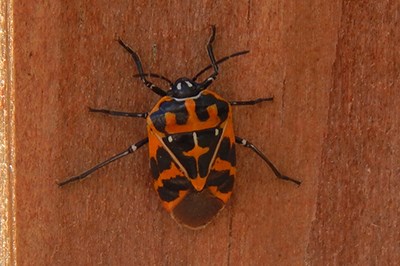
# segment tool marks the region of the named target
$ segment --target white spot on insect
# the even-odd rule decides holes
[[[243,139],[242,138],[242,143],[241,141],[242,145],[246,145],[247,144],[247,140]]]
[[[219,132],[219,129],[217,127],[215,130],[215,136],[218,136]]]
[[[172,136],[169,136],[168,139],[169,142],[171,143],[173,140]]]
[[[137,150],[137,146],[135,145],[131,145],[131,147],[132,151],[136,151]]]
[[[193,84],[188,81],[185,81],[185,82],[189,88],[193,87]]]
[[[182,89],[181,83],[178,83],[177,85],[177,89],[180,90]]]
[[[195,146],[198,146],[198,140],[196,132],[193,132],[193,137]]]
[[[215,78],[211,77],[206,80],[208,81],[213,81],[214,79]]]

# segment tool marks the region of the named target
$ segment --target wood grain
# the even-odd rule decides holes
[[[342,7],[342,15],[333,74],[333,89],[329,94],[329,107],[326,139],[323,146],[320,180],[318,186],[317,208],[308,250],[310,259],[315,265],[356,265],[395,265],[400,259],[400,232],[397,228],[400,216],[400,197],[399,132],[399,105],[400,51],[398,45],[400,40],[399,21],[400,4],[397,0],[378,4],[366,1],[358,3],[347,1]]]
[[[389,265],[400,259],[399,230],[399,110],[399,1],[326,1],[318,0],[296,1],[170,1],[166,4],[158,1],[66,1],[14,1],[15,114],[17,262],[21,265],[263,265]],[[235,109],[236,134],[253,142],[286,174],[304,180],[300,187],[278,180],[253,152],[238,147],[238,174],[232,199],[219,216],[202,231],[191,231],[176,224],[162,208],[152,188],[146,148],[103,169],[81,182],[59,189],[55,182],[80,172],[145,137],[145,121],[141,119],[115,118],[87,112],[87,106],[137,112],[149,111],[159,98],[133,77],[136,71],[129,57],[115,41],[119,36],[140,54],[145,70],[162,74],[172,79],[193,75],[209,63],[205,47],[212,23],[217,25],[216,58],[242,50],[251,49],[251,54],[230,60],[220,66],[221,72],[213,89],[231,101],[274,96],[274,102]]]

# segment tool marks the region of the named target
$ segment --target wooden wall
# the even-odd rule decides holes
[[[13,5],[13,31],[14,65],[13,102],[15,110],[15,200],[16,256],[8,261],[26,265],[363,265],[390,265],[400,260],[400,192],[400,95],[399,91],[400,65],[400,0],[326,1],[319,0],[219,1],[15,1]],[[176,224],[162,208],[152,187],[146,148],[99,171],[86,180],[59,189],[55,182],[80,172],[147,136],[143,119],[114,118],[88,112],[88,106],[138,112],[149,111],[159,97],[148,91],[139,80],[132,77],[137,71],[128,55],[115,41],[119,36],[140,54],[145,70],[160,73],[172,79],[193,75],[209,63],[205,47],[213,23],[217,28],[215,51],[217,58],[248,48],[252,53],[223,63],[213,89],[227,99],[242,100],[274,96],[274,102],[250,107],[235,107],[235,128],[237,135],[249,139],[268,155],[281,171],[304,181],[300,187],[277,179],[255,154],[244,148],[237,148],[238,173],[232,200],[215,220],[203,230],[191,231]]]

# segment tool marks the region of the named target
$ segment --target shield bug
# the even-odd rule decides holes
[[[228,201],[231,195],[236,174],[236,165],[235,144],[239,144],[252,150],[267,164],[278,178],[300,185],[300,181],[281,174],[269,159],[250,142],[234,134],[232,118],[232,107],[240,105],[253,105],[266,101],[272,101],[272,98],[260,98],[248,101],[227,101],[216,93],[208,89],[219,73],[219,65],[230,58],[248,53],[249,51],[238,52],[219,60],[215,59],[213,48],[216,29],[212,25],[210,38],[207,45],[207,51],[211,64],[202,70],[192,78],[182,77],[173,82],[163,76],[157,74],[144,72],[139,56],[127,45],[122,40],[118,40],[119,44],[130,54],[139,72],[136,76],[140,78],[146,87],[161,97],[150,112],[140,113],[123,112],[111,110],[90,108],[90,111],[115,116],[133,117],[146,119],[147,127],[147,137],[132,145],[124,151],[110,158],[79,175],[70,178],[60,182],[58,186],[63,186],[74,181],[82,179],[100,168],[137,150],[148,143],[150,166],[154,181],[154,188],[158,194],[163,206],[177,222],[192,229],[197,229],[205,226],[215,217]],[[159,87],[147,79],[148,77],[159,78],[169,83],[170,87],[167,91]],[[211,68],[213,73],[201,82],[197,82],[198,77]]]

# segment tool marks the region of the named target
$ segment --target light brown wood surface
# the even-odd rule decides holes
[[[400,1],[324,1],[320,0],[288,1],[15,1],[14,5],[15,122],[16,188],[16,258],[19,265],[370,265],[392,265],[400,260],[399,229],[400,124],[399,119]],[[282,172],[304,181],[300,187],[276,179],[267,166],[250,150],[237,146],[238,173],[232,199],[218,217],[204,230],[191,231],[176,224],[162,208],[152,185],[146,148],[97,172],[85,180],[59,189],[55,182],[76,174],[146,137],[145,121],[141,119],[115,118],[88,112],[87,106],[137,112],[149,111],[159,98],[133,77],[136,70],[129,56],[115,41],[119,36],[140,54],[145,70],[162,74],[172,79],[193,75],[209,63],[205,47],[213,23],[217,28],[215,51],[217,58],[248,48],[252,53],[223,63],[213,89],[229,100],[246,100],[274,95],[274,102],[250,107],[235,107],[235,128],[237,135],[248,139],[264,151]]]

